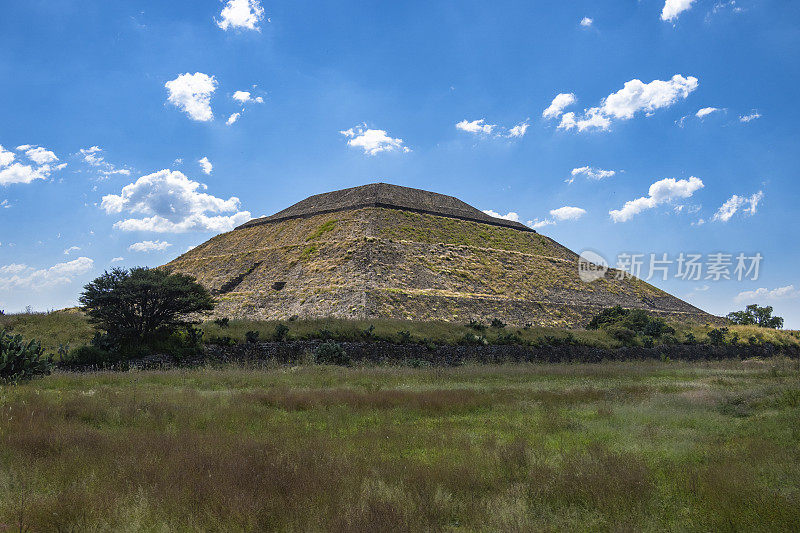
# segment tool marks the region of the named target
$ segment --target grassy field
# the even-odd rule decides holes
[[[562,365],[468,366],[447,369],[298,367],[204,369],[114,373],[58,374],[0,390],[0,526],[12,530],[119,531],[162,530],[511,531],[549,530],[734,531],[800,530],[800,362],[777,358],[767,361],[735,361],[698,364],[647,362]]]

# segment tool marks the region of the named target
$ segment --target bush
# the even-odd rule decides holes
[[[620,305],[605,309],[593,318],[587,326],[587,329],[592,329],[607,328],[611,326],[618,326],[633,331],[635,335],[649,336],[655,339],[667,334],[674,334],[675,330],[665,322],[662,318],[654,317],[644,310],[638,309],[624,309]]]
[[[474,330],[479,331],[483,331],[486,327],[484,324],[477,320],[473,319],[471,319],[469,323],[465,326],[467,327]]]
[[[399,339],[400,343],[404,344],[409,343],[412,341],[412,335],[410,331],[404,330],[398,332]]]
[[[341,345],[333,341],[326,341],[318,346],[315,351],[315,359],[318,364],[326,364],[342,366],[349,366],[351,363],[351,359]]]
[[[222,328],[225,328],[229,326],[229,318],[227,317],[221,317],[223,318],[218,318],[213,321],[216,325]]]
[[[245,339],[246,343],[255,343],[259,342],[259,338],[260,334],[258,331],[254,331],[250,330],[252,331],[247,331],[245,334]]]
[[[635,346],[636,332],[626,327],[619,325],[611,325],[606,328],[609,334],[614,338],[619,341],[625,346]]]
[[[728,331],[728,328],[722,327],[724,328],[716,328],[709,331],[707,335],[710,342],[715,345],[719,345],[724,344],[725,339],[725,335]]]
[[[273,334],[273,340],[278,342],[286,340],[288,336],[289,331],[289,327],[282,323],[278,323],[275,330]]]
[[[53,366],[52,357],[44,355],[44,351],[39,342],[32,340],[25,343],[20,335],[12,336],[4,331],[0,333],[0,381],[8,383],[14,383],[30,379],[37,376],[49,374]]]
[[[502,329],[506,327],[506,323],[503,322],[503,321],[498,318],[494,318],[493,320],[492,318],[491,325],[490,323],[491,328],[500,329]]]
[[[480,336],[470,332],[468,332],[460,339],[459,343],[467,345],[487,345],[488,343],[487,339],[483,336]]]
[[[110,352],[93,345],[86,345],[71,350],[60,360],[60,365],[66,367],[102,367],[114,362],[118,359]]]

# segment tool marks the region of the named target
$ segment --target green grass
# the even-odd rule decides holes
[[[800,525],[800,362],[775,358],[771,360],[696,364],[641,362],[582,365],[468,366],[446,369],[298,367],[235,368],[114,373],[58,374],[0,391],[0,523],[12,530],[52,530],[419,531],[610,531],[797,531]]]
[[[614,348],[620,346],[619,342],[603,330],[589,330],[534,326],[527,328],[507,327],[502,329],[488,328],[480,332],[461,324],[437,321],[421,322],[385,319],[373,320],[317,319],[299,319],[285,322],[271,321],[231,320],[228,327],[222,327],[209,320],[201,324],[205,340],[227,336],[243,343],[247,331],[258,331],[260,339],[269,340],[279,323],[288,325],[290,339],[306,339],[319,338],[324,332],[339,340],[381,339],[396,342],[401,340],[400,332],[409,331],[412,342],[432,342],[438,344],[457,344],[469,333],[483,336],[491,342],[502,334],[516,333],[525,343],[540,343],[548,339],[564,340],[570,338],[571,342],[602,348]],[[73,348],[88,343],[94,334],[84,315],[73,308],[49,313],[29,313],[0,315],[0,330],[6,329],[13,334],[21,334],[25,339],[39,339],[48,351],[55,352],[60,345],[68,345]],[[800,332],[788,330],[775,330],[753,326],[729,326],[729,332],[725,338],[729,342],[733,333],[739,336],[738,344],[746,344],[752,336],[759,343],[769,342],[777,346],[800,346]],[[681,341],[691,332],[699,342],[708,342],[708,333],[713,327],[704,325],[672,323],[676,330],[676,337]],[[366,337],[363,333],[373,326],[371,337]]]

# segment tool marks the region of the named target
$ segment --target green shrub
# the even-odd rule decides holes
[[[273,334],[273,340],[278,342],[286,340],[288,336],[289,331],[289,327],[282,323],[278,323]]]
[[[606,327],[606,329],[611,336],[622,343],[625,346],[635,346],[636,332],[626,327],[619,325],[611,325]]]
[[[646,311],[639,309],[625,309],[618,305],[603,310],[591,320],[586,329],[598,329],[602,328],[607,329],[613,326],[633,331],[635,335],[649,336],[655,339],[667,334],[674,334],[675,330],[670,326],[661,318],[652,316]],[[619,329],[616,334],[620,334]]]
[[[213,321],[216,325],[222,328],[225,328],[229,326],[229,318],[227,317],[221,317],[223,318],[218,318]]]
[[[719,345],[724,344],[725,340],[725,335],[728,331],[728,328],[725,327],[721,328],[716,328],[709,331],[707,335],[710,342],[715,345]]]
[[[404,330],[398,332],[399,340],[401,344],[410,343],[412,340],[412,335],[410,331]]]
[[[498,318],[494,318],[493,320],[492,318],[491,325],[490,323],[491,328],[500,329],[502,329],[506,327],[506,323],[503,322],[503,321]]]
[[[118,356],[114,355],[110,352],[93,345],[86,345],[71,350],[62,358],[60,364],[66,367],[93,367],[91,366],[101,367],[118,361]]]
[[[459,343],[467,345],[484,345],[489,344],[487,340],[484,336],[480,336],[470,332],[468,332],[460,339]]]
[[[343,366],[348,366],[351,364],[351,360],[349,356],[341,345],[333,341],[326,341],[318,346],[315,351],[315,359],[318,364],[325,364]]]
[[[474,330],[479,331],[483,331],[486,327],[484,324],[477,320],[473,319],[471,319],[469,323],[465,326],[467,327]]]
[[[257,331],[250,330],[252,331],[247,331],[245,334],[245,339],[246,343],[255,343],[259,342],[259,339],[260,333]]]
[[[233,346],[238,344],[237,340],[230,336],[212,336],[208,338],[207,344],[222,346]]]
[[[39,375],[45,375],[50,373],[53,364],[51,356],[44,356],[44,350],[39,342],[32,340],[25,343],[20,335],[12,336],[4,331],[0,333],[0,382],[14,383],[30,379]]]

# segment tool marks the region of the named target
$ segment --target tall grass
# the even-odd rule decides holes
[[[800,526],[800,404],[800,362],[776,358],[768,362],[754,361],[692,364],[647,362],[586,365],[471,366],[440,369],[304,367],[294,368],[236,368],[81,374],[61,373],[0,392],[0,522],[12,530],[243,530],[328,531],[732,530],[798,530]]]

